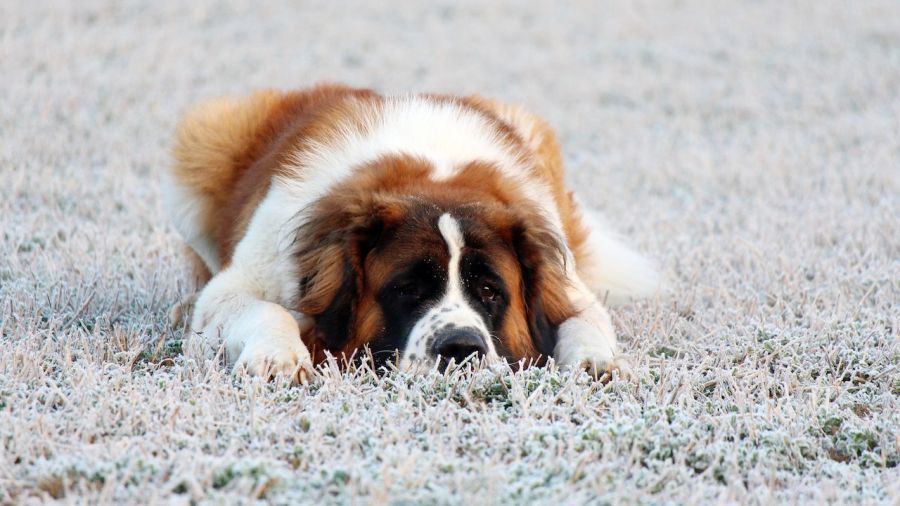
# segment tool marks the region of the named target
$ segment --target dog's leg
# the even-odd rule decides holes
[[[293,255],[285,245],[290,244],[290,219],[297,209],[281,189],[273,187],[257,209],[244,236],[237,246],[230,265],[214,276],[200,294],[195,305],[192,321],[192,329],[202,350],[209,354],[217,350],[223,342],[227,361],[234,364],[236,372],[245,367],[251,374],[267,377],[280,373],[300,380],[312,371],[310,355],[301,338],[300,326],[292,313],[282,305],[292,300],[296,284],[290,281],[298,278],[293,266]]]
[[[554,357],[559,365],[583,368],[596,379],[609,379],[614,371],[618,371],[621,376],[630,377],[630,370],[626,362],[618,356],[617,340],[608,311],[572,269],[568,274],[570,284],[566,291],[571,302],[577,311],[576,315],[566,320],[559,326],[557,343],[554,352]]]
[[[208,357],[217,351],[223,342],[227,361],[233,365],[236,372],[244,368],[251,374],[268,378],[280,374],[296,380],[303,380],[312,372],[310,354],[301,340],[298,322],[288,310],[277,304],[262,300],[254,285],[253,278],[236,266],[231,266],[215,276],[201,293],[194,309],[192,328],[203,353]]]

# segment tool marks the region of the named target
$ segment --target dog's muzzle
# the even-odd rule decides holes
[[[460,364],[471,357],[477,359],[483,357],[487,352],[487,344],[477,329],[466,327],[462,328],[454,328],[441,331],[434,340],[430,352],[436,357],[440,357],[439,369],[444,370],[451,360],[456,364]]]

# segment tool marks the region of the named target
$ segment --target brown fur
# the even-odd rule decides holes
[[[206,234],[215,239],[222,267],[228,264],[234,247],[243,235],[255,209],[267,192],[270,182],[283,166],[285,154],[295,148],[297,137],[316,135],[328,121],[320,116],[349,97],[373,97],[375,93],[334,85],[322,85],[307,90],[287,93],[269,90],[258,92],[243,100],[224,98],[205,103],[190,111],[178,128],[173,153],[175,162],[172,172],[179,183],[192,189],[203,204],[204,214],[203,224]]]
[[[493,116],[502,124],[510,126],[530,149],[536,162],[533,166],[533,174],[550,185],[559,211],[568,243],[579,263],[586,255],[585,247],[588,231],[582,220],[571,193],[566,191],[564,184],[564,166],[560,147],[552,128],[541,118],[518,106],[503,103],[477,96],[473,96],[466,99],[473,106]]]

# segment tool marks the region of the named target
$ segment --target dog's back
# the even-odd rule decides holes
[[[174,163],[165,182],[166,207],[175,226],[213,274],[227,264],[234,247],[245,231],[256,205],[264,196],[271,178],[283,162],[277,157],[283,150],[280,145],[293,140],[288,137],[301,124],[349,96],[372,96],[373,92],[334,85],[325,85],[297,92],[259,91],[244,99],[222,98],[203,103],[189,111],[177,129],[173,152]]]

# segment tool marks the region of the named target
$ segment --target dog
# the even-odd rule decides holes
[[[174,226],[198,258],[198,277],[207,282],[197,296],[190,321],[193,339],[207,355],[221,349],[235,369],[270,378],[279,374],[301,381],[329,357],[368,357],[381,367],[389,363],[403,370],[458,364],[471,358],[502,359],[513,365],[541,365],[551,358],[560,366],[584,368],[596,378],[608,378],[615,369],[625,373],[606,302],[644,295],[655,290],[658,278],[649,263],[583,209],[573,194],[565,190],[562,156],[554,134],[545,121],[522,108],[483,98],[429,94],[389,96],[339,85],[320,85],[295,92],[261,91],[243,99],[216,99],[190,110],[177,128],[172,165],[163,182],[164,206]]]

